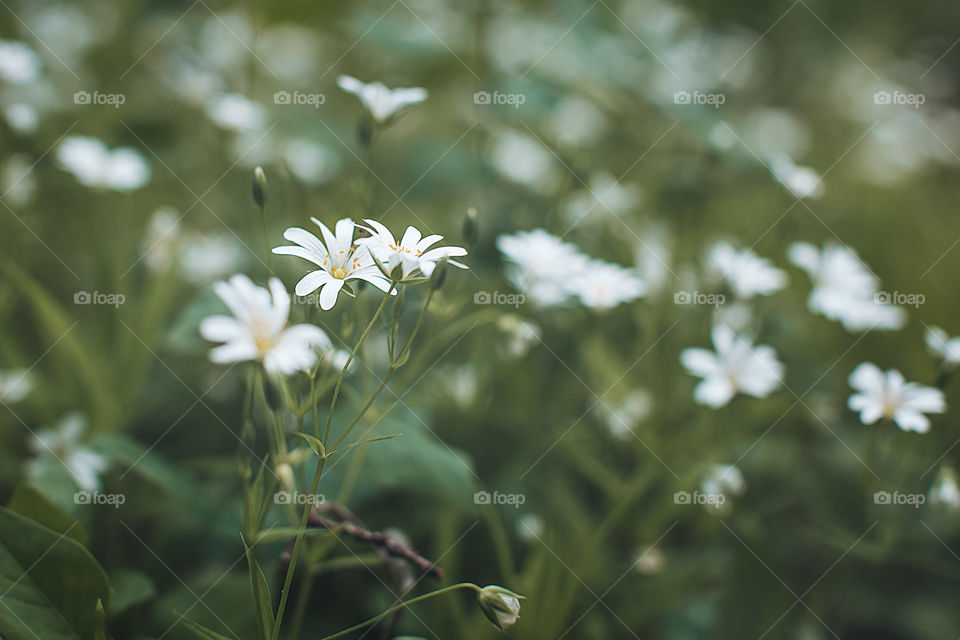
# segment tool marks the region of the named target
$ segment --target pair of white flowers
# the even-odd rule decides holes
[[[313,219],[323,235],[323,240],[303,229],[294,227],[286,230],[283,236],[295,245],[274,248],[274,253],[300,257],[319,267],[302,278],[295,287],[297,296],[305,296],[319,290],[319,304],[324,311],[332,308],[349,280],[363,280],[386,292],[396,293],[396,282],[410,282],[430,275],[440,260],[467,254],[463,247],[431,247],[443,237],[438,235],[425,236],[411,225],[398,242],[385,226],[374,220],[365,220],[370,227],[360,227],[371,233],[371,237],[354,240],[355,223],[348,218],[337,221],[334,233],[319,220]],[[257,286],[246,275],[238,274],[226,281],[215,283],[214,290],[231,312],[233,316],[219,315],[206,318],[200,325],[200,333],[206,340],[224,343],[210,352],[211,361],[222,364],[254,360],[261,361],[269,374],[287,375],[310,369],[317,363],[317,350],[334,360],[335,354],[330,338],[318,327],[306,324],[288,326],[291,299],[280,279],[271,278],[268,289]],[[450,261],[461,268],[466,265]]]
[[[509,262],[507,276],[518,289],[542,306],[560,306],[575,298],[586,307],[594,309],[609,309],[623,303],[632,301],[646,294],[646,283],[632,270],[615,264],[592,258],[581,253],[577,247],[542,229],[502,235],[497,239],[497,247]]]

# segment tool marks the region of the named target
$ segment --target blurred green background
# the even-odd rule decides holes
[[[237,453],[244,370],[211,365],[196,324],[221,308],[209,284],[238,271],[264,283],[269,272],[259,213],[249,194],[253,166],[262,165],[269,179],[267,222],[272,247],[288,226],[373,216],[397,231],[411,223],[461,245],[464,213],[476,207],[481,235],[469,255],[470,272],[449,273],[422,341],[367,419],[378,435],[404,433],[403,437],[350,451],[323,479],[321,492],[344,503],[373,530],[399,529],[453,581],[499,584],[526,595],[516,638],[647,638],[944,639],[960,630],[960,525],[956,508],[874,505],[876,490],[927,494],[941,467],[960,464],[953,413],[936,418],[928,435],[903,433],[887,422],[865,428],[845,406],[850,370],[867,360],[928,385],[937,381],[937,362],[922,348],[925,324],[959,333],[954,275],[960,266],[957,174],[960,161],[960,4],[854,2],[532,2],[405,0],[391,2],[5,2],[0,9],[0,271],[0,371],[26,371],[32,390],[21,399],[6,391],[0,411],[0,496],[6,501],[25,478],[32,434],[76,410],[88,418],[92,448],[111,459],[103,487],[126,496],[124,505],[75,505],[70,477],[54,467],[31,482],[80,522],[89,549],[112,583],[109,630],[115,638],[189,638],[174,609],[226,634],[257,635],[239,532]],[[751,248],[790,273],[787,289],[755,303],[750,329],[787,364],[786,387],[765,400],[741,397],[717,411],[694,404],[679,351],[708,344],[714,309],[674,304],[674,292],[716,288],[703,274],[703,251],[718,238]],[[503,233],[546,227],[592,256],[638,269],[652,286],[646,298],[610,310],[474,304],[477,292],[513,293],[494,240]],[[809,278],[786,262],[786,247],[794,241],[849,244],[882,280],[884,290],[923,294],[902,332],[854,334],[805,309]],[[373,550],[344,541],[312,588],[301,638],[321,637],[389,607],[401,578],[385,562],[348,566]],[[492,638],[498,635],[467,596],[455,595],[423,604],[367,637]],[[376,136],[369,156],[358,145],[359,102],[335,86],[340,73],[399,87],[425,86],[431,96]],[[134,150],[150,170],[142,185],[124,191],[110,187],[110,160],[87,186],[65,167],[58,149],[75,135]],[[739,466],[747,487],[723,513],[674,502],[674,492],[694,490],[712,464]],[[346,347],[377,302],[366,290],[321,318]],[[771,168],[785,158],[822,176],[820,197],[800,198]],[[261,561],[277,594],[282,540],[260,546]],[[612,180],[632,193],[626,206],[591,204]],[[477,490],[524,496],[518,507],[475,504]],[[120,306],[74,304],[78,291],[123,295]],[[277,272],[291,290],[303,265],[277,259]],[[920,105],[877,103],[877,91],[923,97]],[[359,403],[369,378],[364,368],[352,380],[345,402]],[[724,96],[722,105],[685,104],[678,93]],[[516,336],[519,319],[537,325],[536,336]],[[946,387],[948,406],[960,401],[955,386]],[[296,304],[294,322],[313,312]],[[414,592],[439,585],[427,576]]]

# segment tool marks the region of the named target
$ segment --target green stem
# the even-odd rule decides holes
[[[264,239],[268,260],[268,266],[270,274],[274,275],[273,257],[273,253],[272,253],[269,239],[269,235],[266,216],[264,207],[260,207],[261,218],[262,222]]]
[[[332,450],[336,450],[351,431],[367,412],[386,385],[396,368],[391,366],[372,395],[360,410],[358,414],[332,446]]]
[[[324,637],[320,640],[333,640],[373,624],[395,612],[400,610],[408,606],[458,589],[469,588],[479,593],[482,588],[472,583],[458,583],[408,600],[388,609],[377,615],[363,622],[329,636]]]
[[[357,342],[340,373],[337,380],[331,402],[324,432],[323,442],[326,444],[328,437],[334,409],[339,395],[342,384],[350,365],[366,338],[378,319],[396,286],[394,281],[374,315]]]

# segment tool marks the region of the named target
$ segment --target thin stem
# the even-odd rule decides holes
[[[270,245],[267,221],[264,207],[261,206],[260,209],[265,247],[268,259],[268,266],[270,274],[274,275],[273,254]]]
[[[349,628],[323,638],[320,640],[333,640],[373,624],[395,612],[407,607],[408,606],[458,589],[469,588],[479,593],[481,589],[479,586],[472,583],[458,583],[408,600],[388,609],[377,615],[367,620]]]
[[[431,287],[419,314],[413,330],[411,334],[396,360],[401,361],[408,352],[414,340],[420,329],[425,316],[426,311],[433,297],[435,290]]]
[[[334,409],[340,392],[341,387],[347,371],[358,351],[378,319],[391,295],[395,288],[397,283],[393,282],[371,320],[358,340],[340,373],[338,377],[332,398],[325,427],[323,441],[326,444],[328,437]]]
[[[358,414],[332,446],[332,450],[336,450],[351,431],[367,412],[386,385],[395,370],[397,370],[392,365],[383,378],[375,391],[361,409]]]

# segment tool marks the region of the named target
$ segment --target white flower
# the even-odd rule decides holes
[[[617,438],[626,439],[640,422],[648,417],[652,409],[652,399],[649,392],[644,389],[637,389],[611,406],[605,403],[600,403],[600,412],[610,433]]]
[[[506,356],[512,359],[518,359],[524,356],[532,346],[540,342],[541,332],[539,326],[512,315],[504,315],[497,319],[497,327],[506,333],[507,341],[503,346]]]
[[[0,403],[5,403],[18,402],[24,399],[30,392],[33,388],[33,382],[27,370],[9,370],[5,371],[0,371]]]
[[[501,631],[515,624],[519,618],[520,604],[519,600],[524,597],[498,586],[491,585],[482,588],[478,594],[478,601],[482,610],[489,620]]]
[[[212,362],[223,364],[255,360],[262,361],[266,372],[273,374],[288,375],[311,368],[317,360],[316,348],[330,351],[332,345],[326,333],[317,326],[303,324],[287,327],[291,300],[280,279],[270,278],[269,289],[257,286],[246,275],[236,274],[227,281],[219,281],[213,285],[214,291],[230,310],[234,316],[217,315],[205,318],[199,326],[200,334],[207,340],[225,343],[209,352]]]
[[[81,414],[74,412],[63,417],[55,428],[40,430],[32,436],[29,445],[37,457],[27,463],[28,476],[37,477],[51,464],[62,463],[80,488],[87,491],[97,491],[101,486],[99,474],[107,468],[108,463],[105,457],[81,445],[86,431],[86,420]]]
[[[119,191],[131,191],[143,186],[150,179],[150,169],[143,157],[136,151],[130,148],[118,148],[111,150],[100,140],[88,137],[69,136],[57,148],[57,158],[63,168],[75,175],[79,182],[85,186],[95,188],[107,188]]]
[[[691,374],[704,378],[693,391],[696,402],[715,408],[726,405],[737,392],[756,397],[765,397],[780,385],[785,368],[777,358],[773,348],[766,345],[753,346],[751,341],[743,336],[738,336],[727,326],[718,324],[711,330],[715,353],[698,347],[685,349],[680,356],[681,363]]]
[[[708,268],[724,279],[737,297],[749,299],[757,295],[768,295],[783,288],[786,284],[787,278],[785,272],[773,266],[769,260],[760,257],[750,250],[739,251],[726,242],[718,242],[709,248],[707,256]]]
[[[741,471],[737,466],[730,464],[717,464],[712,466],[701,481],[700,490],[708,497],[704,503],[708,509],[713,508],[719,511],[730,511],[729,498],[742,495],[746,489],[746,483]]]
[[[0,40],[0,79],[13,84],[26,84],[34,81],[39,77],[40,69],[40,60],[34,51],[24,43],[17,41],[10,41]]]
[[[876,277],[868,270],[853,251],[845,247],[829,244],[821,250],[807,243],[795,243],[789,247],[788,256],[791,262],[806,271],[810,276],[814,285],[807,302],[808,308],[832,320],[839,321],[847,331],[860,331],[872,329],[900,329],[905,322],[906,314],[901,308],[878,301],[877,297],[879,284]]]
[[[498,236],[496,243],[498,248],[510,263],[507,270],[507,276],[518,289],[532,298],[534,302],[546,306],[563,304],[571,295],[566,283],[566,278],[584,267],[589,260],[573,245],[562,241],[554,235],[542,229],[533,230]]]
[[[373,237],[360,240],[357,243],[367,247],[386,268],[390,273],[397,265],[401,265],[402,279],[406,280],[412,275],[417,275],[417,271],[428,277],[432,274],[437,262],[441,259],[467,255],[467,249],[456,246],[429,248],[444,237],[436,234],[423,237],[420,231],[409,225],[398,243],[391,232],[382,224],[375,220],[365,219],[369,227],[361,227],[370,232]],[[449,264],[466,269],[466,265],[449,259]]]
[[[660,573],[665,566],[667,561],[665,553],[657,546],[649,546],[644,549],[638,554],[633,566],[636,571],[645,575],[654,575]]]
[[[357,96],[376,122],[384,123],[402,108],[408,105],[419,103],[427,99],[429,93],[423,88],[401,88],[391,89],[379,82],[366,84],[351,76],[341,75],[337,81],[338,86],[345,91]]]
[[[255,131],[261,129],[265,123],[267,118],[266,109],[260,104],[250,100],[244,96],[237,94],[225,94],[216,97],[207,102],[205,110],[209,118],[218,126],[235,131]]]
[[[235,238],[226,234],[198,234],[185,235],[182,239],[181,251],[179,253],[179,262],[187,279],[196,284],[206,285],[216,279],[223,277],[237,269],[243,258],[243,250],[237,246]]]
[[[930,489],[928,498],[930,503],[934,505],[941,505],[949,509],[956,510],[960,509],[960,484],[958,481],[956,472],[950,467],[944,466],[939,471],[936,479]]]
[[[542,518],[538,515],[534,513],[525,513],[517,520],[517,532],[519,537],[524,541],[528,543],[533,543],[539,541],[542,537],[545,531],[545,524]]]
[[[952,366],[960,363],[960,337],[950,338],[944,330],[938,327],[928,327],[925,333],[925,341],[928,348],[932,354],[943,360],[946,365]]]
[[[284,238],[297,246],[284,246],[273,248],[273,254],[291,255],[305,259],[321,267],[305,275],[296,285],[295,291],[298,296],[306,296],[320,288],[319,302],[322,309],[327,310],[333,307],[347,280],[356,279],[367,281],[385,292],[391,290],[391,283],[380,273],[366,246],[353,247],[354,222],[349,219],[340,219],[335,226],[335,234],[316,218],[310,218],[320,229],[324,239],[323,243],[313,234],[301,228],[291,227],[284,232]]]
[[[4,114],[8,123],[13,130],[22,134],[27,134],[35,131],[39,122],[39,116],[36,108],[30,105],[22,103],[15,103],[6,107]]]
[[[946,408],[943,393],[938,389],[907,382],[899,371],[891,369],[884,373],[874,364],[867,362],[859,365],[851,374],[848,379],[850,386],[858,392],[850,396],[847,404],[851,410],[859,412],[860,419],[863,424],[870,425],[882,418],[892,419],[901,430],[922,433],[929,431],[930,423],[924,413],[943,413]]]
[[[819,199],[825,191],[821,176],[813,169],[809,167],[796,165],[789,157],[776,157],[771,163],[770,168],[774,177],[797,198]]]
[[[565,202],[566,216],[571,225],[612,217],[616,219],[629,214],[641,204],[641,191],[633,185],[624,185],[608,172],[603,172],[591,176],[588,188],[576,192]]]
[[[488,162],[504,178],[514,183],[525,186],[540,194],[548,194],[554,192],[561,182],[563,176],[557,159],[536,139],[528,135],[513,131],[503,131],[492,136]]]
[[[569,291],[577,296],[583,305],[592,309],[605,310],[613,308],[623,303],[632,301],[646,294],[646,286],[642,279],[631,270],[612,263],[591,259],[586,262],[579,271],[574,274],[567,280],[566,285]]]

